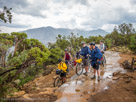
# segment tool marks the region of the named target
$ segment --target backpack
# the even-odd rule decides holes
[[[95,53],[95,55],[98,49],[96,46],[94,51]],[[102,54],[100,50],[101,55],[100,53],[99,55],[102,59]]]
[[[67,67],[66,71],[68,72],[68,67],[66,63],[65,63]],[[63,63],[64,65],[63,61],[61,66],[63,67]]]

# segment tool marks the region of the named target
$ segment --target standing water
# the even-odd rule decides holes
[[[119,53],[110,51],[106,51],[105,54],[106,59],[107,63],[106,61],[106,66],[105,68],[101,67],[100,69],[101,73],[101,79],[98,83],[97,78],[94,80],[91,79],[91,77],[93,74],[91,70],[88,76],[81,75],[79,76],[75,75],[71,77],[70,81],[64,84],[57,90],[61,95],[57,101],[55,102],[85,102],[87,98],[96,93],[100,92],[104,90],[106,90],[110,87],[108,87],[108,83],[113,82],[112,79],[112,74],[115,72],[121,71],[119,72],[123,73],[127,72],[122,68],[121,67],[118,62],[118,61],[120,58]]]

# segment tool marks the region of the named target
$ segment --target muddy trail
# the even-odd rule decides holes
[[[104,69],[101,65],[100,71],[101,69],[101,81],[98,82],[97,77],[95,80],[91,80],[92,74],[93,76],[92,69],[89,70],[89,75],[87,77],[83,75],[78,76],[76,75],[72,76],[70,81],[62,85],[57,91],[61,94],[59,98],[56,102],[86,102],[87,100],[90,96],[91,95],[93,95],[104,90],[110,89],[109,88],[108,84],[110,83],[114,83],[116,79],[115,78],[114,76],[113,78],[113,73],[119,72],[122,73],[126,73],[126,71],[122,68],[118,62],[118,61],[120,58],[119,54],[117,52],[113,52],[107,51],[105,54],[107,62],[106,61],[106,66]]]
[[[105,54],[106,60],[107,60],[105,68],[101,67],[100,66],[101,75],[101,79],[98,83],[97,78],[94,80],[91,79],[92,75],[92,70],[90,67],[89,71],[89,75],[87,76],[82,75],[78,76],[75,73],[75,71],[68,75],[67,82],[60,87],[59,88],[55,87],[53,87],[53,81],[54,76],[56,76],[54,71],[50,74],[46,76],[42,76],[38,78],[37,78],[33,81],[26,84],[24,88],[25,91],[21,91],[17,93],[16,94],[15,102],[55,102],[53,101],[60,102],[86,102],[90,101],[91,102],[96,102],[89,97],[91,97],[110,89],[111,88],[109,85],[109,84],[113,84],[117,82],[118,78],[119,77],[113,76],[113,75],[117,73],[121,73],[123,76],[126,72],[127,71],[123,69],[118,62],[121,57],[120,58],[119,53],[110,51],[106,51]],[[105,102],[109,102],[107,101],[102,101]]]

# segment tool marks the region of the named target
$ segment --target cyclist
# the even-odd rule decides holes
[[[88,70],[89,62],[88,56],[90,53],[91,52],[88,46],[86,46],[85,42],[81,42],[82,46],[82,48],[80,54],[81,56],[82,54],[83,58],[82,60],[85,67],[86,72],[84,73],[87,77],[88,74]]]
[[[105,49],[105,45],[101,39],[99,48],[102,53],[104,53]]]
[[[90,56],[91,62],[91,66],[93,67],[94,71],[94,76],[91,78],[94,79],[96,78],[96,75],[95,75],[97,71],[98,79],[99,82],[100,80],[100,74],[99,69],[100,59],[102,58],[102,54],[98,47],[96,45],[95,47],[95,42],[91,42],[90,44],[91,54],[90,52],[91,58]]]
[[[62,59],[59,59],[58,61],[59,65],[58,63],[58,68],[61,72],[60,77],[62,78],[63,82],[66,82],[66,77],[67,67],[66,63],[62,62]]]
[[[69,53],[67,49],[65,49],[64,61],[67,65],[68,63],[72,58],[71,54]]]

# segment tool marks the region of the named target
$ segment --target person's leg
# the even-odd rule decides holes
[[[66,77],[63,77],[63,81],[65,84],[66,80]]]
[[[62,79],[65,84],[66,80],[66,73],[64,73],[66,72],[62,73]]]
[[[100,70],[98,69],[97,71],[97,75],[100,76]]]
[[[67,59],[65,62],[67,66],[67,72],[69,72],[69,67],[68,63],[69,63]]]
[[[87,71],[87,67],[85,58],[84,57],[82,61],[85,69],[85,72],[86,70]],[[82,74],[86,75],[86,72]]]
[[[85,59],[85,70],[87,74],[88,72],[88,67],[89,63],[88,59]]]
[[[92,78],[93,79],[97,78],[96,77],[96,67],[95,69],[96,65],[94,63],[92,67],[93,67],[93,69],[94,73],[93,71],[94,74]]]
[[[96,75],[96,69],[94,67],[94,75]]]
[[[88,66],[85,66],[85,69],[87,73],[88,71]]]
[[[97,63],[96,68],[98,77],[98,81],[100,81],[100,72],[99,67],[99,63]]]

